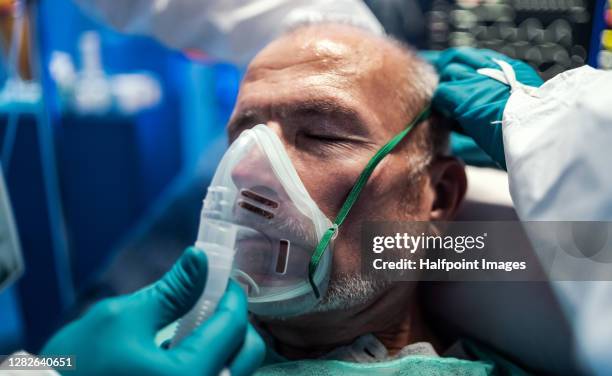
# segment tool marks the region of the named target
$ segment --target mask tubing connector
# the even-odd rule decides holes
[[[339,227],[339,225],[335,223],[333,223],[331,228],[329,229],[333,229],[334,232],[331,238],[331,241],[335,240],[337,238]]]

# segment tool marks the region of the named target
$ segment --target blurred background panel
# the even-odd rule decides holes
[[[24,2],[19,9],[13,1],[0,2],[0,37],[3,48],[1,76],[4,83],[0,99],[0,139],[2,161],[26,264],[25,274],[14,288],[1,293],[0,348],[4,354],[20,347],[34,352],[63,319],[79,293],[104,267],[116,250],[152,219],[160,208],[193,179],[195,171],[206,180],[221,154],[225,142],[224,125],[233,107],[241,74],[237,67],[208,59],[205,55],[168,50],[152,39],[116,33],[86,16],[69,0]],[[18,58],[10,57],[15,35],[19,36]]]
[[[453,3],[441,1],[434,3],[428,15],[429,43],[430,47],[438,49],[448,46],[469,46],[492,49],[522,60],[528,61],[546,80],[563,71],[587,64],[595,1],[570,1],[517,1],[499,2],[457,1]]]
[[[566,70],[587,64],[607,69],[612,69],[611,57],[612,49],[612,19],[609,0],[435,0],[431,1],[415,0],[365,0],[383,22],[388,32],[422,49],[441,50],[448,47],[465,46],[492,49],[503,53],[511,57],[527,61],[546,79]]]

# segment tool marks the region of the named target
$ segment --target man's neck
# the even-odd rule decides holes
[[[367,305],[346,310],[312,314],[289,320],[282,320],[263,322],[258,323],[275,341],[274,346],[276,351],[281,355],[289,359],[297,359],[318,358],[341,346],[349,345],[362,335],[373,334],[387,349],[390,355],[394,355],[409,344],[422,341],[430,342],[436,347],[437,342],[429,329],[425,324],[412,286],[407,289],[402,283],[394,285],[391,289],[386,291],[377,299]]]

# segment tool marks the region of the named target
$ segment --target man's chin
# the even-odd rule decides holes
[[[284,322],[284,323],[309,321],[338,312],[356,311],[368,306],[379,297],[381,293],[391,285],[391,282],[379,280],[364,279],[360,276],[340,276],[331,280],[325,295],[316,305],[293,315],[276,316],[260,315],[253,315],[257,320],[265,323]]]

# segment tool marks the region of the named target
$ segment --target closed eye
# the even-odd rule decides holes
[[[302,136],[309,141],[314,142],[318,142],[323,144],[345,146],[354,147],[358,146],[363,147],[370,149],[377,150],[377,145],[369,140],[356,136],[337,136],[332,134],[314,133],[303,133]]]
[[[301,149],[309,153],[330,156],[338,156],[337,152],[343,155],[352,154],[364,148],[370,149],[374,147],[374,145],[367,141],[343,136],[342,137],[329,134],[306,133],[302,133],[296,141],[296,146]]]
[[[349,143],[354,141],[343,137],[339,137],[331,135],[311,134],[305,134],[304,136],[309,139],[311,140],[330,143]]]

